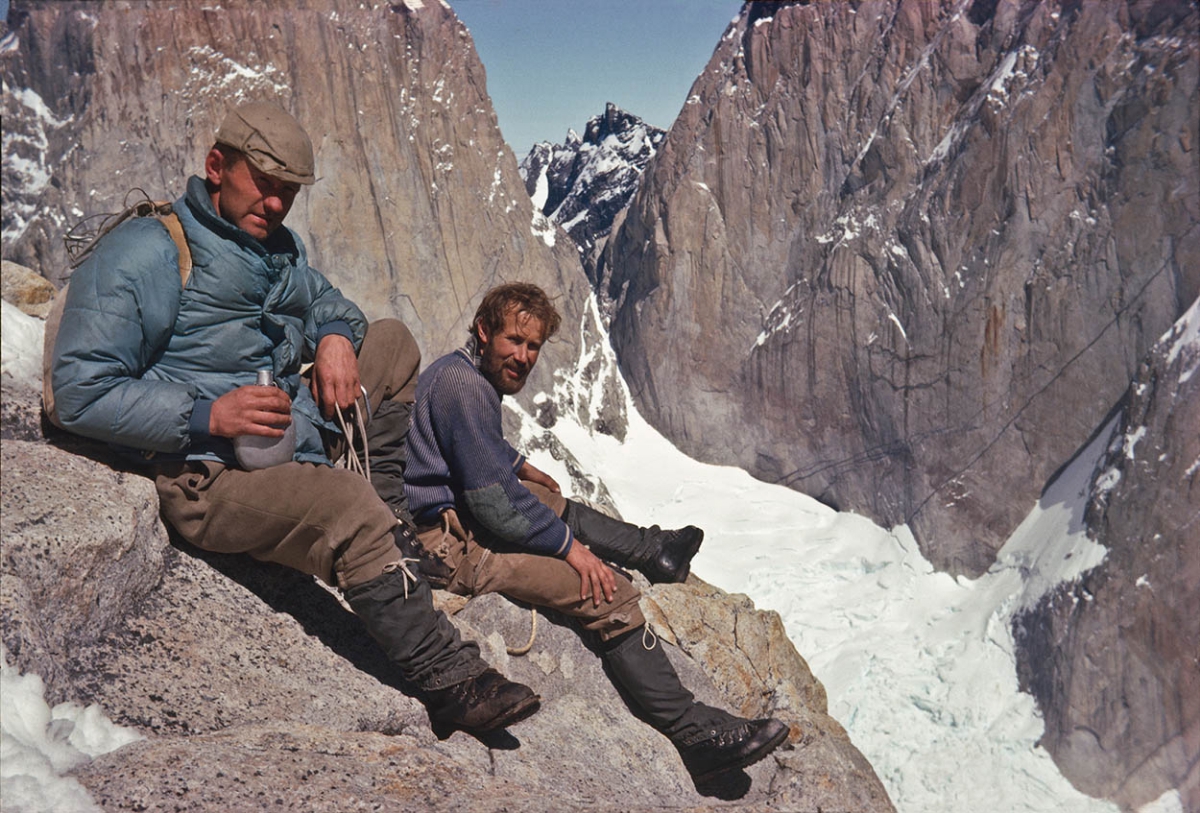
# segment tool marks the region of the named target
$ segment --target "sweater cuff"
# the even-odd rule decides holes
[[[196,399],[188,424],[188,434],[193,440],[210,438],[210,419],[214,401],[206,399]]]
[[[319,345],[321,340],[329,335],[340,335],[347,339],[354,345],[354,336],[353,331],[349,323],[343,320],[336,320],[321,325],[317,333],[316,343]]]
[[[563,546],[557,555],[558,558],[565,559],[570,552],[573,546],[575,540],[573,532],[568,525],[566,531],[566,539]]]

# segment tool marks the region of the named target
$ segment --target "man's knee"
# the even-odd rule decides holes
[[[414,400],[417,377],[421,359],[421,353],[414,336],[402,321],[392,318],[376,320],[369,324],[359,356],[360,376],[370,395],[373,409],[385,400],[394,399],[408,401]]]
[[[398,319],[392,318],[385,318],[370,322],[368,326],[365,341],[382,344],[397,348],[408,348],[414,350],[419,354],[415,338],[405,323]]]
[[[646,621],[640,607],[641,592],[626,576],[618,573],[616,577],[616,585],[611,603],[603,599],[597,607],[590,598],[580,604],[576,614],[584,628],[599,634],[602,640],[607,641],[644,625]],[[572,584],[577,592],[579,582],[577,576]]]
[[[553,492],[541,485],[530,481],[522,480],[521,483],[541,502],[553,510],[557,516],[562,517],[566,507],[566,499],[561,493]]]
[[[597,633],[604,642],[644,626],[646,621],[639,604],[640,592],[629,583],[628,590],[621,589],[624,579],[618,579],[618,590],[613,602],[605,608],[603,602],[601,607],[602,613],[584,622],[585,627]]]

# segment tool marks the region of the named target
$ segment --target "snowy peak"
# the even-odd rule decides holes
[[[617,214],[624,209],[636,190],[643,170],[657,151],[666,133],[609,102],[604,113],[588,120],[582,140],[573,129],[569,129],[564,144],[538,143],[520,163],[520,172],[535,207],[570,234],[584,259],[590,256],[597,243],[608,235]]]

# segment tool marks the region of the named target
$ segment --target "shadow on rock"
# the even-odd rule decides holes
[[[700,795],[725,801],[732,801],[740,799],[747,795],[751,789],[752,779],[746,771],[739,769],[726,772],[701,782],[695,782],[694,787]]]
[[[417,687],[405,680],[378,647],[356,615],[345,607],[332,592],[324,588],[311,577],[281,565],[257,561],[244,554],[223,554],[202,550],[183,540],[172,530],[169,535],[172,545],[182,553],[204,562],[223,575],[248,590],[277,612],[291,615],[306,632],[359,670],[375,678],[381,683],[410,696],[420,698]]]

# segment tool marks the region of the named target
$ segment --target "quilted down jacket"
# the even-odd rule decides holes
[[[177,249],[163,225],[154,218],[132,218],[108,234],[73,275],[54,351],[52,382],[60,421],[72,432],[162,458],[216,459],[235,464],[231,442],[207,434],[212,402],[235,387],[254,383],[258,369],[272,369],[277,383],[292,397],[297,436],[296,460],[328,463],[317,427],[325,424],[307,387],[300,385],[301,362],[312,359],[318,341],[329,333],[342,334],[360,348],[368,324],[362,312],[307,263],[305,248],[295,233],[283,226],[262,243],[217,215],[201,177],[191,177],[185,195],[174,204],[191,248],[193,267],[185,288],[181,286]]]

